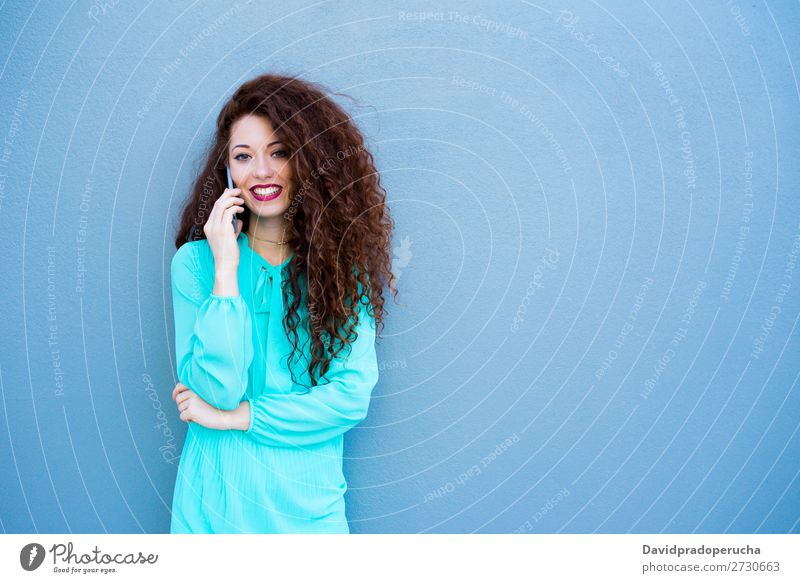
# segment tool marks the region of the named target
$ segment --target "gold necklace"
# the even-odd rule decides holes
[[[285,241],[277,242],[266,239],[256,237],[250,233],[246,233],[248,236],[254,239],[267,242],[270,243],[280,245],[284,245],[288,243],[288,241]]]

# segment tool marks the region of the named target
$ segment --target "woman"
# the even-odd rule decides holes
[[[383,326],[383,288],[387,285],[396,297],[391,267],[391,221],[374,161],[352,119],[316,85],[297,78],[263,75],[240,86],[218,115],[215,139],[183,211],[171,267],[178,384],[172,393],[182,420],[189,424],[174,491],[171,533],[349,533],[344,500],[347,484],[342,471],[343,434],[365,418],[378,373],[375,343],[377,328]],[[235,188],[226,188],[228,165]]]

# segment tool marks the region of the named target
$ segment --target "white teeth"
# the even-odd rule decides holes
[[[273,194],[279,191],[281,187],[272,187],[270,188],[256,188],[252,191],[256,193],[256,194],[264,196]]]

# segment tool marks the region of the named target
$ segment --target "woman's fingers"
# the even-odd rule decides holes
[[[180,420],[187,421],[191,420],[191,415],[189,410],[190,404],[191,391],[185,391],[178,395],[177,400],[177,405],[179,412]]]
[[[215,224],[217,221],[217,216],[219,212],[219,202],[231,194],[229,189],[225,189],[218,199],[214,203],[210,212],[208,220],[204,226],[204,229],[211,225]]]
[[[223,224],[225,224],[227,229],[232,223],[232,218],[234,214],[242,212],[245,210],[243,206],[234,205],[227,208],[223,211]],[[234,200],[244,200],[242,199],[231,199]]]
[[[225,225],[225,229],[229,227],[232,221],[232,216],[236,213],[243,212],[244,210],[243,204],[245,199],[238,197],[231,197],[224,201],[221,207],[221,222]]]
[[[245,210],[245,199],[241,197],[242,189],[235,188],[225,190],[215,202],[203,230],[215,260],[215,267],[233,268],[238,266],[239,255],[238,232],[231,226],[235,224],[234,217]]]
[[[179,382],[178,382],[173,390],[172,395],[172,399],[175,400],[178,394],[184,390],[188,389],[188,387]]]
[[[237,189],[226,189],[220,197],[216,201],[209,216],[209,222],[213,225],[219,224],[223,219],[224,211],[229,207],[238,205],[239,202],[244,203],[244,199],[239,196],[242,192],[241,189],[235,188]],[[230,223],[230,214],[228,217],[228,223]]]

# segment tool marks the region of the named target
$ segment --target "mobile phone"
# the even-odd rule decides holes
[[[226,163],[227,182],[228,188],[231,189],[235,188],[229,166]],[[232,218],[232,225],[235,233],[237,226],[237,216],[235,212]]]

